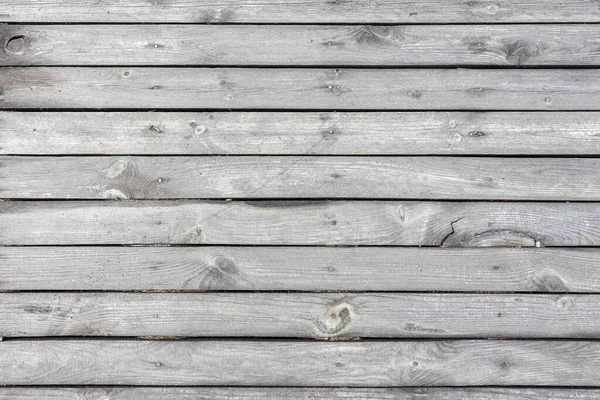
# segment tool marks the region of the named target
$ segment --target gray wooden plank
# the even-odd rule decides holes
[[[0,65],[121,65],[125,66],[140,65],[291,65],[319,66],[362,65],[410,66],[422,65],[600,65],[600,41],[597,36],[597,27],[593,25],[562,25],[509,25],[377,26],[219,25],[12,25],[0,25],[0,43],[4,43],[5,51],[0,53]]]
[[[600,252],[596,249],[511,248],[485,249],[392,248],[386,247],[367,248],[245,247],[98,247],[0,247],[1,273],[0,290],[243,290],[264,291],[283,290],[306,291],[319,290],[382,291],[575,292],[600,293]]]
[[[264,388],[250,387],[237,388],[209,387],[45,387],[41,388],[31,387],[0,387],[0,400],[19,400],[26,399],[51,400],[55,399],[68,400],[96,399],[117,400],[137,400],[141,399],[154,400],[229,400],[252,399],[281,400],[310,400],[321,399],[340,400],[344,399],[367,400],[415,400],[451,400],[466,399],[489,400],[512,400],[516,399],[535,400],[596,400],[600,395],[600,390],[594,389],[546,388],[445,388],[438,387],[418,388],[299,388],[266,387]]]
[[[600,203],[441,202],[345,201],[171,201],[66,201],[0,201],[0,245],[100,244],[242,244],[265,245],[351,245],[474,246],[600,246]]]
[[[24,199],[136,199],[283,198],[349,198],[479,200],[533,200],[600,201],[600,159],[586,158],[394,157],[337,157],[315,156],[281,157],[276,156],[194,157],[28,157],[0,156],[0,195],[5,198]]]
[[[321,109],[347,110],[351,109],[380,110],[599,110],[600,77],[595,70],[587,69],[475,69],[313,69],[275,68],[271,69],[249,68],[180,68],[22,67],[0,67],[0,109],[65,108],[88,109],[110,108],[147,109]]]
[[[125,5],[117,0],[82,0],[67,4],[60,0],[4,0],[0,6],[0,22],[141,22],[232,23],[359,23],[367,22],[384,23],[524,22],[600,22],[600,11],[594,1],[580,0],[563,1],[559,0],[483,0],[475,2],[466,2],[458,0],[398,1],[394,2],[362,0],[329,1],[302,0],[293,2],[279,1],[275,2],[223,0],[216,2],[208,0],[179,0],[161,1],[131,0]]]
[[[324,112],[215,112],[211,113],[149,112],[24,112],[0,111],[0,154],[28,155],[77,154],[220,155],[292,155],[303,154],[326,155],[533,155],[600,155],[600,113],[592,112]]]
[[[456,341],[372,341],[347,342],[243,341],[125,341],[51,340],[33,341],[7,340],[0,343],[0,385],[171,385],[328,386],[370,387],[405,386],[470,386],[493,385],[566,386],[596,386],[600,375],[600,343],[596,341],[514,341],[510,340]]]
[[[600,319],[591,317],[600,309],[600,295],[479,294],[335,293],[49,293],[0,293],[0,313],[3,317],[0,336],[7,338],[76,336],[159,337],[267,337],[312,338],[352,337],[357,338],[488,338],[568,339],[573,338],[600,339]]]

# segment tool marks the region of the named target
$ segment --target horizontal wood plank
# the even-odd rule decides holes
[[[183,68],[133,68],[0,67],[0,109],[118,109],[264,109],[405,110],[599,110],[600,76],[594,69],[518,69],[504,70],[482,69],[337,69]]]
[[[596,341],[400,341],[351,342],[235,341],[125,341],[119,340],[99,341],[67,340],[19,341],[9,340],[0,343],[0,385],[172,385],[329,386],[371,387],[406,386],[469,386],[492,385],[567,386],[596,386],[600,375],[600,343]]]
[[[419,400],[457,400],[461,399],[484,400],[513,400],[517,398],[531,400],[596,400],[600,395],[600,390],[594,389],[546,388],[444,388],[437,387],[423,388],[289,388],[224,387],[137,387],[133,388],[121,387],[0,387],[0,397],[4,400],[21,400],[34,398],[40,400],[80,400],[84,399],[133,400],[145,399],[150,400],[236,400],[245,399],[278,400],[309,400],[318,399],[341,400],[414,400],[416,395]]]
[[[0,53],[0,65],[24,66],[29,65],[157,65],[280,65],[331,66],[350,65],[360,66],[471,65],[600,65],[600,42],[595,25],[503,25],[377,26],[219,25],[83,25],[0,25],[0,43],[4,44],[5,51]]]
[[[533,200],[600,201],[600,160],[587,158],[530,158],[372,157],[320,157],[312,156],[290,157],[250,157],[246,156],[226,157],[21,157],[0,157],[0,195],[5,198],[26,199],[30,198],[59,199],[145,199],[292,198],[368,198],[391,199],[496,200]]]
[[[141,290],[256,290],[265,291],[282,290],[305,291],[319,290],[382,291],[575,292],[600,293],[600,251],[596,249],[507,248],[499,249],[378,248],[234,247],[0,247],[1,271],[0,290],[116,290],[120,291]]]
[[[210,113],[152,112],[22,112],[0,111],[0,154],[23,155],[83,154],[178,155],[295,155],[302,154],[325,155],[587,155],[600,155],[600,113],[590,112],[335,112],[310,112],[214,112]]]
[[[376,338],[575,338],[600,339],[600,319],[592,317],[600,307],[600,295],[564,295],[466,294],[312,293],[308,294],[262,293],[52,293],[0,293],[0,313],[3,317],[0,336],[5,337],[110,336],[127,337],[268,337],[320,338],[343,337]]]
[[[459,0],[432,0],[413,2],[400,1],[396,2],[361,0],[327,1],[303,0],[291,2],[279,1],[275,2],[223,0],[216,2],[208,0],[175,0],[165,1],[129,0],[126,5],[117,0],[104,1],[82,0],[67,4],[59,0],[38,0],[24,2],[20,0],[4,0],[0,7],[0,22],[137,22],[234,23],[361,23],[365,22],[382,23],[445,23],[470,22],[600,22],[600,11],[594,2],[583,0],[562,1],[558,0],[485,0],[474,2],[466,2]]]
[[[600,203],[527,203],[453,202],[270,201],[239,202],[233,201],[130,201],[79,201],[59,202],[37,201],[0,201],[0,245],[98,244],[214,244],[291,245],[372,245],[455,246],[600,246]]]

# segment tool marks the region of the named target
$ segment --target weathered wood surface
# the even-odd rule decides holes
[[[1,270],[0,290],[116,290],[120,291],[143,290],[261,290],[325,291],[332,290],[367,291],[565,292],[600,293],[600,251],[596,249],[557,249],[531,248],[461,249],[368,247],[364,248],[286,247],[97,247],[0,247]]]
[[[478,69],[313,69],[275,68],[271,69],[249,68],[112,68],[90,67],[69,68],[59,67],[0,67],[0,109],[117,109],[323,109],[344,110],[353,109],[378,110],[600,110],[600,75],[594,69],[512,69],[508,70]]]
[[[0,6],[0,21],[9,22],[142,22],[228,23],[410,23],[511,22],[600,22],[600,11],[595,1],[583,0],[562,1],[558,0],[486,0],[467,2],[459,0],[394,1],[396,2],[363,0],[325,1],[305,0],[291,2],[281,1],[276,2],[221,0],[217,3],[210,0],[179,0],[163,1],[129,0],[126,5],[117,0],[102,1],[88,0],[66,3],[60,0],[32,0],[25,2],[21,0],[4,0]]]
[[[204,25],[0,25],[0,42],[5,48],[0,54],[0,65],[125,65],[264,65],[298,66],[357,65],[413,66],[420,65],[600,65],[600,42],[595,25],[506,25],[370,26],[224,25],[209,26]]]
[[[205,387],[89,387],[0,387],[0,400],[21,400],[25,399],[52,400],[58,399],[67,400],[101,399],[106,400],[237,400],[243,399],[280,400],[313,400],[317,399],[350,400],[459,400],[465,399],[482,400],[512,400],[516,399],[537,400],[596,400],[600,395],[600,390],[594,389],[544,388],[446,388],[442,387],[414,388],[290,388],[275,387],[267,388],[245,387],[239,388]]]
[[[115,336],[120,337],[283,337],[306,338],[352,337],[367,338],[562,338],[600,339],[600,296],[594,295],[437,294],[331,293],[290,294],[277,293],[49,293],[0,293],[0,313],[3,317],[0,332],[1,337]]]
[[[596,341],[406,341],[323,342],[265,341],[127,341],[118,340],[98,341],[67,340],[17,341],[9,340],[0,343],[0,385],[173,385],[325,386],[376,387],[399,386],[475,386],[484,385],[577,386],[596,386],[600,377],[600,343]]]
[[[214,112],[210,113],[164,112],[60,112],[50,113],[1,111],[0,116],[0,154],[29,155],[76,154],[221,155],[298,155],[302,154],[327,155],[479,155],[600,155],[600,113],[592,112],[324,112]]]
[[[0,201],[0,245],[98,244],[242,244],[265,245],[368,245],[457,246],[600,246],[600,203],[441,202],[347,201],[162,201],[69,201],[65,202],[31,201]]]
[[[246,156],[224,157],[24,157],[0,156],[0,195],[5,198],[92,199],[267,198],[343,198],[489,200],[533,200],[600,201],[600,160],[588,158],[554,158],[398,157],[336,157],[310,156],[288,157],[252,157]]]

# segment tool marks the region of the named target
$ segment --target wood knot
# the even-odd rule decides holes
[[[119,160],[113,164],[107,169],[106,173],[106,177],[110,179],[114,179],[117,178],[123,174],[127,169],[129,165],[127,161],[121,160]]]
[[[236,289],[243,285],[237,264],[233,259],[223,256],[217,256],[211,263],[205,266],[199,273],[199,290],[229,290]]]
[[[556,308],[560,309],[561,310],[566,310],[571,308],[575,305],[575,301],[573,297],[567,296],[558,299],[555,303]]]
[[[536,287],[539,291],[546,292],[569,292],[569,286],[566,281],[553,271],[546,270],[533,277],[533,282]]]
[[[10,54],[15,54],[15,55],[24,53],[27,44],[25,36],[21,35],[15,35],[8,39],[5,45],[5,51]]]
[[[330,308],[325,314],[322,319],[318,319],[315,321],[317,330],[324,335],[334,335],[342,331],[350,324],[352,319],[351,314],[352,306],[346,303],[341,303]]]

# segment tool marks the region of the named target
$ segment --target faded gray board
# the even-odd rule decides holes
[[[175,387],[139,387],[135,388],[117,387],[78,387],[71,388],[49,387],[38,388],[28,387],[0,387],[0,400],[21,400],[34,398],[38,400],[73,400],[94,399],[119,400],[229,400],[252,399],[281,400],[317,400],[321,399],[342,400],[458,400],[466,399],[481,400],[512,400],[516,399],[539,400],[553,399],[558,400],[597,400],[600,396],[600,391],[596,389],[538,388],[345,388],[254,388],[250,387],[236,388],[224,388],[214,387],[210,388],[196,387],[179,388]]]
[[[314,156],[290,157],[267,156],[203,157],[29,157],[0,156],[0,196],[4,198],[25,199],[146,199],[291,198],[360,198],[399,199],[596,201],[600,200],[600,159],[584,158],[557,158],[393,157],[336,157]]]
[[[375,69],[215,68],[173,68],[31,67],[0,67],[0,109],[65,108],[89,109],[116,108],[145,109],[252,109],[415,110],[600,110],[600,75],[592,69]]]
[[[0,245],[98,244],[229,244],[282,245],[352,245],[475,246],[600,246],[600,203],[439,202],[349,201],[160,201],[0,201]]]
[[[0,111],[0,154],[31,155],[76,154],[124,154],[275,155],[319,154],[346,155],[600,155],[600,113],[592,112],[325,112],[214,112],[210,113],[152,112],[22,112]]]
[[[487,385],[572,386],[597,386],[600,375],[600,341],[514,341],[510,340],[452,341],[384,341],[334,342],[312,341],[306,342],[284,341],[169,341],[75,340],[8,340],[0,343],[0,385],[181,385],[318,386],[382,387],[397,386],[476,386]]]
[[[356,26],[238,25],[31,25],[0,25],[0,44],[5,48],[0,54],[0,65],[122,65],[126,66],[139,65],[291,65],[321,66],[332,65],[384,65],[388,66],[443,65],[600,65],[600,42],[597,25],[504,25],[378,26],[360,25]]]
[[[105,336],[128,337],[280,337],[307,338],[354,337],[364,338],[562,338],[600,339],[600,319],[595,317],[600,309],[600,295],[435,294],[343,293],[100,293],[54,293],[0,293],[1,336],[7,338],[14,337]]]
[[[374,248],[238,247],[95,247],[0,247],[1,273],[0,290],[258,290],[262,291],[283,290],[306,291],[316,290],[385,291],[571,292],[600,293],[600,253],[599,249],[509,248],[504,249],[404,248],[378,247]]]
[[[126,7],[121,0],[84,0],[68,3],[61,0],[4,0],[0,6],[0,21],[13,22],[135,22],[238,23],[361,23],[365,22],[384,23],[524,22],[600,22],[600,9],[595,1],[583,0],[484,0],[467,2],[459,0],[392,1],[356,0],[330,1],[301,0],[292,2],[284,1],[273,1],[269,2],[253,0],[241,2],[237,0],[221,0],[217,3],[211,0],[176,0],[164,1],[128,0]]]

